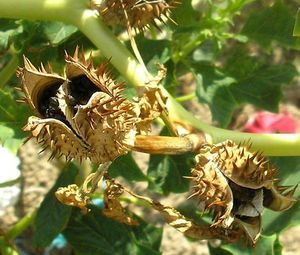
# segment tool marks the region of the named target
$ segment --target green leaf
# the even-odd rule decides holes
[[[148,176],[150,180],[149,183],[149,188],[159,193],[167,194],[171,192],[177,193],[186,192],[189,188],[189,181],[183,176],[189,176],[191,169],[193,160],[191,155],[181,155],[171,156],[155,155],[151,155],[148,168]]]
[[[139,49],[141,53],[143,60],[147,66],[147,68],[151,73],[156,74],[158,70],[157,69],[157,63],[164,64],[170,59],[170,53],[172,45],[172,42],[168,40],[153,40],[145,39],[144,37],[140,37],[136,39],[139,46]]]
[[[299,40],[292,36],[295,22],[294,18],[290,12],[286,4],[284,4],[282,0],[277,0],[275,4],[271,7],[267,7],[259,11],[255,10],[250,16],[247,21],[242,31],[242,33],[246,35],[256,41],[264,47],[267,48],[271,46],[272,41],[276,41],[289,48],[299,49],[300,45]]]
[[[8,48],[15,35],[22,33],[23,30],[21,26],[16,22],[11,20],[1,19],[0,20],[0,29],[1,27],[0,36],[0,51],[4,50]]]
[[[147,176],[145,176],[133,158],[131,153],[128,153],[128,154],[121,156],[115,160],[114,160],[109,169],[110,176],[113,177],[121,176],[125,178],[126,180],[131,181],[146,181],[148,180]]]
[[[300,36],[300,7],[297,12],[296,20],[295,23],[293,33],[294,36]]]
[[[222,127],[226,127],[229,123],[233,112],[238,105],[234,96],[231,91],[231,86],[236,82],[234,78],[227,76],[219,70],[210,66],[204,66],[204,65],[192,70],[196,81],[197,86],[196,90],[196,94],[200,102],[203,102],[208,104],[211,110],[214,120],[217,120]]]
[[[82,215],[78,210],[74,211],[67,227],[63,232],[69,242],[73,247],[77,254],[92,255],[96,254],[107,255],[137,254],[154,255],[160,254],[159,250],[162,236],[162,230],[144,222],[140,219],[138,219],[140,226],[130,226],[116,222],[103,216],[99,210],[100,209],[93,209],[88,215]]]
[[[271,236],[261,236],[255,247],[250,247],[252,246],[245,247],[245,245],[240,243],[236,244],[226,244],[222,245],[219,247],[215,248],[210,245],[209,248],[210,253],[214,255],[231,255],[229,254],[236,255],[280,255],[281,253],[280,249],[278,249],[278,243],[276,234]]]
[[[16,99],[14,95],[11,91],[8,91],[0,90],[0,124],[3,125],[10,127],[15,131],[15,133],[21,136],[24,136],[24,134],[21,130],[22,126],[24,126],[29,115],[29,111],[28,106],[22,105],[16,102]]]
[[[274,212],[270,210],[265,210],[263,214],[263,225],[264,233],[267,234],[279,233],[285,229],[294,225],[300,224],[300,204],[299,202],[288,210],[283,212]],[[279,184],[286,185],[295,185],[299,183],[300,177],[300,157],[274,157],[270,159],[279,170],[279,179],[283,181]],[[300,187],[296,190],[295,197],[300,196]]]
[[[56,45],[60,44],[65,41],[73,34],[78,30],[77,27],[76,27],[72,25],[67,25],[61,22],[46,22],[42,25],[44,25],[44,31],[51,44]]]
[[[255,57],[248,56],[243,50],[237,49],[228,60],[224,68],[220,69],[214,66],[210,66],[196,63],[192,66],[191,70],[194,75],[197,86],[196,89],[196,94],[200,102],[207,103],[212,111],[213,119],[219,122],[220,126],[225,127],[230,123],[233,112],[244,103],[250,103],[259,108],[275,112],[278,111],[278,104],[282,97],[281,89],[282,85],[289,84],[298,73],[295,67],[291,64],[279,65],[268,65],[264,64],[263,60]]]
[[[36,218],[34,224],[35,229],[33,242],[36,246],[40,248],[48,246],[51,242],[66,226],[70,217],[72,211],[72,207],[61,204],[56,198],[54,194],[58,188],[66,186],[75,182],[75,178],[78,173],[78,168],[74,164],[70,164],[64,168],[61,174],[57,180],[55,184],[47,194],[44,199],[39,209],[38,209]]]
[[[197,16],[199,16],[199,13],[193,9],[191,0],[183,0],[178,7],[173,10],[172,9],[172,14],[171,16],[176,22],[179,26],[190,26],[197,23]]]
[[[14,154],[16,155],[19,148],[23,142],[23,138],[15,136],[15,131],[11,128],[4,126],[0,124],[0,144],[8,149]]]

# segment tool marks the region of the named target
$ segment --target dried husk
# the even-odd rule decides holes
[[[83,213],[87,213],[90,209],[87,208],[88,203],[90,202],[90,198],[82,194],[76,184],[72,184],[65,187],[60,187],[55,193],[56,198],[63,204],[80,208]]]
[[[25,67],[18,70],[18,75],[22,82],[22,87],[27,101],[38,114],[40,119],[30,118],[24,130],[31,131],[33,137],[37,137],[38,141],[49,147],[56,154],[63,154],[69,159],[74,159],[81,160],[88,157],[93,163],[101,163],[110,161],[121,155],[126,154],[134,144],[136,132],[135,124],[139,118],[140,113],[137,104],[132,103],[122,96],[123,87],[123,83],[115,83],[107,69],[107,64],[102,64],[94,68],[91,57],[86,59],[83,53],[79,55],[78,48],[76,48],[74,55],[70,57],[67,53],[65,57],[66,65],[66,78],[61,77],[52,73],[47,73],[43,67],[40,71],[34,67],[27,58],[24,58]]]
[[[34,112],[42,116],[42,114],[39,109],[39,99],[43,93],[47,88],[63,84],[66,79],[54,73],[53,73],[52,69],[50,65],[48,67],[48,71],[44,68],[43,64],[38,70],[29,60],[29,59],[24,56],[23,58],[24,64],[24,68],[17,68],[17,76],[21,81],[21,88],[25,96],[25,101],[30,105]]]
[[[125,0],[104,0],[100,2],[98,1],[93,1],[92,7],[93,6],[98,10],[102,18],[106,24],[114,26],[119,25],[126,27],[129,25],[132,28],[138,31],[144,31],[151,24],[158,27],[158,21],[165,23],[165,20],[169,20],[174,23],[176,23],[170,17],[170,10],[180,3],[177,1],[167,1],[163,0],[157,1],[147,1]]]
[[[214,222],[212,226],[230,229],[238,225],[243,231],[246,237],[254,244],[260,235],[261,229],[261,223],[260,216],[264,207],[277,211],[285,210],[291,207],[297,201],[293,196],[296,187],[292,188],[279,186],[276,178],[276,171],[269,161],[259,153],[250,151],[251,146],[247,143],[238,145],[229,140],[222,143],[214,145],[205,145],[200,149],[199,153],[196,157],[197,162],[195,167],[192,171],[192,178],[194,185],[194,191],[191,197],[196,197],[204,204],[204,208],[214,213]]]

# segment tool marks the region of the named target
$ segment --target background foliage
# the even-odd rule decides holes
[[[140,36],[136,38],[141,54],[149,70],[155,72],[157,61],[168,67],[168,76],[163,82],[168,91],[175,97],[182,96],[180,88],[180,76],[191,73],[196,83],[196,96],[199,102],[208,104],[215,122],[221,127],[228,127],[236,111],[246,104],[251,104],[258,108],[276,112],[279,104],[283,99],[282,89],[286,86],[292,86],[294,78],[300,75],[295,66],[299,62],[300,39],[292,34],[300,35],[300,15],[295,13],[300,3],[292,0],[268,0],[264,1],[246,0],[202,0],[198,1],[184,0],[178,9],[174,10],[172,16],[179,25],[168,24],[164,30],[165,37],[152,27],[145,37]],[[34,64],[51,62],[57,72],[62,73],[62,61],[65,48],[70,54],[78,44],[88,51],[93,49],[96,63],[103,57],[92,44],[76,27],[59,22],[32,22],[24,20],[12,20],[0,19],[0,141],[15,154],[25,136],[21,129],[30,113],[27,106],[16,103],[16,99],[21,96],[13,88],[20,83],[14,75],[16,66],[22,63],[22,54],[26,55]],[[39,248],[48,246],[58,233],[62,232],[78,254],[131,254],[159,254],[162,233],[162,229],[149,224],[138,218],[140,227],[130,227],[114,222],[102,216],[101,209],[93,206],[91,214],[83,216],[79,211],[59,204],[53,194],[57,187],[73,182],[78,170],[75,165],[69,165],[62,172],[55,185],[49,192],[39,209],[34,223],[35,235],[34,244]],[[148,192],[166,195],[172,193],[180,193],[188,191],[189,183],[181,176],[188,175],[193,163],[193,155],[175,156],[151,155],[147,172],[143,173],[130,154],[116,160],[110,169],[112,177],[121,176],[130,183],[139,182],[148,182]],[[258,243],[256,249],[243,247],[239,244],[232,245],[224,244],[217,248],[209,246],[211,254],[281,254],[281,248],[278,237],[283,230],[290,226],[300,224],[300,209],[298,204],[290,210],[280,214],[266,210],[263,215],[264,235]],[[279,167],[284,184],[293,185],[300,177],[300,159],[291,157],[279,158],[270,159]],[[114,33],[119,34],[121,28],[113,28]],[[280,54],[280,58],[275,57]]]

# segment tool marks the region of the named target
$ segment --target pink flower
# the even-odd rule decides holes
[[[288,112],[278,113],[278,114],[265,111],[261,111],[263,112],[256,112],[253,116],[253,117],[249,119],[245,126],[244,131],[252,133],[296,133],[297,131],[297,124],[294,118],[290,116]]]

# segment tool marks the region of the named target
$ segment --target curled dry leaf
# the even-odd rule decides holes
[[[123,191],[123,187],[119,184],[115,183],[114,180],[110,179],[106,179],[106,184],[107,186],[104,193],[104,204],[105,206],[103,210],[103,214],[107,217],[112,219],[118,222],[123,223],[129,225],[138,225],[138,222],[134,220],[126,214],[125,208],[124,208],[119,200],[119,198],[122,194],[124,190]]]
[[[136,124],[137,131],[142,134],[147,134],[150,130],[151,132],[151,124],[154,119],[158,117],[163,113],[161,112],[166,112],[166,106],[167,96],[163,94],[160,88],[156,86],[157,87],[149,87],[149,86],[145,88],[145,90],[143,96],[138,99],[137,104],[139,105],[140,113],[140,118],[138,122]]]
[[[149,0],[99,0],[93,0],[91,5],[99,11],[99,13],[106,24],[114,26],[115,25],[120,25],[125,27],[129,26],[137,31],[144,31],[151,24],[158,28],[158,21],[165,23],[165,20],[169,20],[176,24],[170,17],[170,10],[178,5],[180,1],[169,1],[161,0],[157,1]]]
[[[204,209],[210,211],[214,214],[214,222],[211,226],[227,229],[236,228],[236,224],[242,229],[245,235],[254,244],[258,238],[261,232],[261,213],[264,207],[278,211],[286,210],[296,203],[296,199],[292,197],[296,187],[292,188],[288,187],[279,186],[276,178],[276,171],[267,159],[260,153],[250,151],[250,145],[244,144],[238,145],[229,140],[222,143],[214,145],[205,145],[200,149],[199,153],[196,157],[197,164],[192,171],[192,178],[194,185],[194,192],[190,197],[196,197],[204,205]]]
[[[159,87],[159,83],[166,77],[167,69],[162,65],[158,63],[158,72],[157,76],[152,79],[144,86],[139,89],[138,94],[139,92],[139,97],[135,99],[136,103],[139,107],[140,111],[139,119],[136,125],[137,131],[141,134],[146,134],[151,131],[151,124],[154,119],[162,115],[166,116],[168,115],[167,106],[168,95]]]
[[[173,207],[164,205],[159,202],[147,197],[136,194],[130,190],[117,183],[106,175],[106,179],[108,186],[105,192],[105,198],[104,200],[106,204],[105,215],[114,219],[120,222],[128,224],[133,225],[130,218],[124,213],[124,208],[120,207],[120,203],[117,198],[125,191],[132,196],[147,203],[155,210],[161,214],[167,224],[171,226],[188,237],[205,240],[210,239],[221,239],[226,241],[231,242],[237,241],[240,235],[240,229],[235,229],[225,230],[220,228],[216,229],[205,223],[201,224],[198,224],[187,218],[174,208]]]
[[[81,209],[83,213],[87,213],[90,210],[86,207],[90,200],[89,197],[83,195],[79,190],[78,186],[74,184],[72,184],[66,187],[60,187],[55,193],[56,198],[63,204],[70,206],[74,206],[79,208]]]
[[[45,147],[49,146],[53,152],[53,156],[58,155],[65,155],[68,160],[88,158],[95,163],[100,163],[110,161],[121,155],[126,154],[134,144],[134,141],[136,133],[135,124],[139,118],[140,112],[137,105],[129,101],[122,96],[123,84],[114,82],[107,70],[107,64],[102,64],[94,68],[91,56],[87,59],[81,54],[78,53],[78,47],[73,56],[66,54],[65,58],[66,64],[66,78],[59,76],[51,71],[47,71],[42,65],[40,69],[35,68],[28,59],[24,57],[24,67],[18,69],[17,74],[22,82],[21,87],[25,95],[25,100],[32,108],[38,117],[31,117],[23,130],[32,132],[32,136],[37,138]]]

